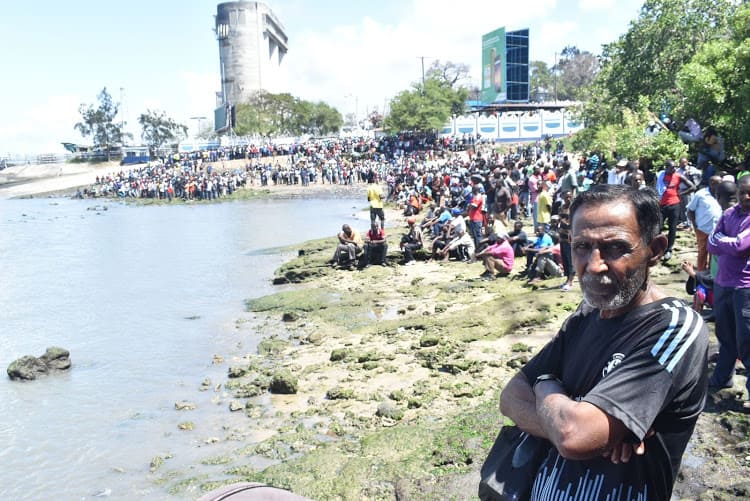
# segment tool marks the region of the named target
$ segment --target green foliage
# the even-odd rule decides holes
[[[694,116],[702,123],[715,125],[722,133],[730,150],[736,153],[750,141],[750,112],[746,104],[750,98],[750,80],[746,77],[750,71],[750,5],[745,3],[740,6],[730,20],[729,35],[703,44],[691,60],[681,68],[676,77],[676,85],[684,98],[680,110],[684,116]]]
[[[692,116],[701,124],[717,126],[724,136],[729,150],[750,140],[750,122],[745,104],[750,97],[750,85],[747,78],[750,43],[743,53],[750,28],[750,9],[747,4],[736,6],[729,1],[705,2],[697,0],[646,0],[637,20],[631,22],[628,32],[616,41],[604,47],[601,70],[594,82],[587,90],[586,102],[579,113],[588,128],[576,137],[575,146],[585,150],[596,150],[608,154],[614,151],[629,158],[650,158],[657,162],[686,155],[687,151],[675,134],[662,133],[650,140],[642,134],[643,129],[655,115],[666,113],[679,123]]]
[[[725,32],[732,9],[729,1],[706,2],[702,0],[646,0],[636,21],[632,21],[628,32],[615,42],[605,46],[603,55],[605,71],[601,72],[604,83],[616,105],[633,108],[637,106],[640,96],[650,96],[654,103],[663,103],[669,107],[678,101],[679,97],[673,92],[676,75],[683,65],[689,62],[702,44]]]
[[[274,94],[261,90],[253,95],[250,101],[236,105],[236,123],[234,129],[238,135],[259,135],[265,137],[283,135],[297,135],[301,134],[324,135],[338,131],[343,124],[343,118],[337,110],[322,102],[315,103],[299,99],[287,93]]]
[[[438,60],[433,63],[425,75],[424,83],[420,82],[413,84],[411,89],[402,91],[390,103],[390,114],[385,118],[383,126],[387,131],[394,133],[405,130],[426,131],[441,129],[448,120],[451,115],[461,115],[465,110],[465,103],[469,95],[468,82],[468,66],[450,62],[442,63]]]
[[[530,86],[529,90],[530,94],[530,101],[536,101],[545,100],[552,91],[554,84],[554,78],[551,70],[545,62],[541,61],[530,61]]]
[[[142,128],[141,138],[150,148],[152,155],[165,144],[177,142],[181,139],[187,137],[187,126],[178,123],[168,116],[162,111],[156,111],[148,110],[139,116],[138,121]]]
[[[80,104],[79,111],[82,120],[74,125],[74,129],[78,130],[80,134],[84,137],[92,136],[94,147],[106,151],[109,160],[110,151],[113,146],[122,145],[124,137],[130,137],[129,133],[125,135],[121,124],[115,123],[115,119],[119,110],[119,105],[112,102],[113,101],[105,86],[97,97],[99,104],[95,109],[93,105],[88,105]]]
[[[390,106],[390,113],[385,120],[384,125],[389,132],[395,132],[406,130],[428,131],[442,128],[452,114],[462,114],[468,93],[466,88],[454,89],[436,77],[432,77],[425,80],[424,88],[419,84],[414,85],[412,90],[404,90],[392,100]]]
[[[585,151],[597,151],[606,155],[609,160],[613,159],[611,155],[632,159],[648,159],[658,164],[662,163],[668,159],[676,160],[687,154],[687,148],[677,135],[664,131],[654,137],[646,137],[645,130],[648,123],[652,118],[648,111],[648,101],[642,97],[639,112],[628,109],[622,110],[622,121],[618,124],[609,124],[597,127],[588,128],[577,135],[576,146]]]

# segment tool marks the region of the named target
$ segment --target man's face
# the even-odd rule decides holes
[[[741,206],[743,212],[750,212],[750,182],[744,181],[739,184],[737,194],[738,201]]]
[[[573,218],[571,236],[574,268],[580,279],[584,300],[592,306],[603,311],[614,311],[619,310],[631,304],[645,283],[648,276],[648,261],[651,255],[650,249],[642,241],[634,207],[627,201],[615,201],[595,206],[585,206],[578,209]]]

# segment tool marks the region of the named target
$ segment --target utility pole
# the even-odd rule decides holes
[[[554,94],[555,104],[557,101],[557,74],[558,70],[557,66],[558,66],[557,52],[554,53],[555,60],[553,68],[554,80]]]
[[[121,116],[120,125],[121,143],[121,147],[125,147],[125,142],[124,119],[124,112],[125,114],[123,100],[124,88],[120,87],[120,107],[119,111]]]
[[[422,81],[422,92],[424,96],[425,90],[425,75],[424,60],[427,58],[432,58],[429,56],[418,56],[417,58],[421,60]]]

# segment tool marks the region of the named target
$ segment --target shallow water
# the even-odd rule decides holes
[[[238,338],[235,320],[244,313],[244,299],[270,293],[272,271],[287,258],[277,247],[334,234],[345,220],[366,227],[355,219],[366,204],[354,199],[265,201],[150,207],[60,199],[0,200],[0,367],[4,368],[15,359],[26,354],[41,355],[48,346],[61,346],[71,351],[72,370],[31,382],[14,382],[0,376],[0,499],[170,499],[166,489],[153,483],[147,471],[152,456],[171,454],[170,467],[189,467],[193,475],[222,470],[198,464],[208,456],[220,454],[239,444],[205,445],[208,430],[244,427],[248,419],[211,402],[214,391],[196,391],[205,377],[220,382],[228,366],[212,364],[213,354],[227,354],[255,344],[258,339]],[[198,405],[195,411],[175,411],[174,402],[186,399]],[[176,429],[181,421],[192,421],[204,427],[188,433]]]

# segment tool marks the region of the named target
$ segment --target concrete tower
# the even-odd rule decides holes
[[[288,39],[283,27],[271,10],[264,3],[251,1],[222,2],[218,5],[215,20],[215,31],[220,51],[221,91],[218,96],[221,105],[230,106],[246,101],[252,94],[261,89],[274,93],[286,92],[287,82],[284,60],[288,49],[287,44]]]

